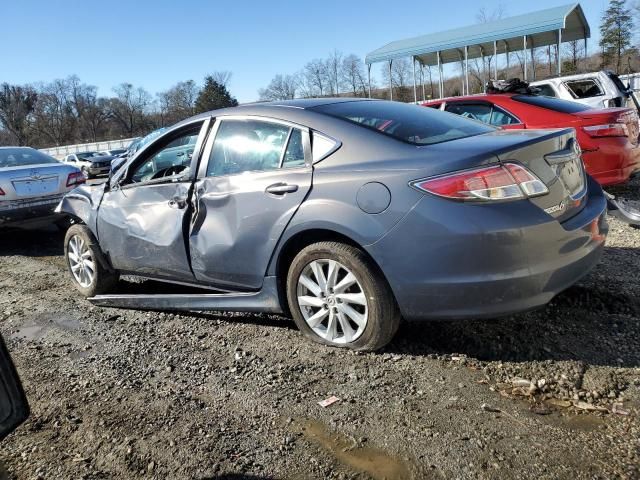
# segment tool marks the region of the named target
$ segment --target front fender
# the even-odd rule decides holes
[[[104,192],[104,184],[92,186],[84,185],[76,188],[65,195],[56,208],[54,212],[67,214],[85,224],[97,238],[97,218],[98,208]]]

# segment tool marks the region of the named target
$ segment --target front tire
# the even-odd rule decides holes
[[[297,254],[290,267],[287,278],[287,295],[289,307],[296,324],[303,334],[314,341],[326,345],[362,351],[372,351],[382,348],[390,342],[398,329],[400,321],[400,313],[391,290],[381,272],[361,250],[350,245],[337,242],[319,242],[306,247]]]
[[[67,265],[75,287],[86,297],[92,297],[112,290],[118,281],[119,275],[115,272],[105,267],[106,261],[95,238],[89,229],[84,225],[75,224],[68,228],[64,242],[64,252]]]

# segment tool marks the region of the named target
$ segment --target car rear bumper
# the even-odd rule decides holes
[[[631,145],[626,139],[613,137],[614,138],[606,138],[599,142],[599,149],[592,151],[583,151],[583,160],[588,171],[601,185],[605,186],[619,184],[628,181],[631,175],[640,170],[640,147]]]
[[[29,222],[36,220],[50,219],[54,220],[62,216],[54,212],[56,207],[62,199],[63,194],[51,196],[24,200],[0,201],[0,226],[5,226]]]
[[[498,204],[471,205],[453,202],[427,195],[390,232],[366,249],[378,263],[390,284],[403,315],[406,319],[471,318],[499,316],[533,309],[545,305],[557,294],[572,285],[593,268],[600,258],[608,228],[606,220],[606,200],[599,185],[590,178],[588,199],[582,211],[562,224],[528,201],[520,201]]]

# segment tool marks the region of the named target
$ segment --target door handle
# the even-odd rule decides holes
[[[294,185],[283,183],[277,183],[267,187],[265,191],[268,193],[275,195],[283,195],[287,193],[292,193],[298,191],[298,185]]]
[[[180,209],[181,209],[185,208],[187,203],[186,199],[179,197],[173,197],[168,203],[171,208]]]

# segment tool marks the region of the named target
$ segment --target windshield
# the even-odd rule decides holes
[[[419,145],[427,145],[449,141],[494,131],[495,128],[462,118],[458,116],[435,110],[431,108],[394,102],[378,101],[355,101],[322,105],[311,109],[354,123],[410,144]]]
[[[576,113],[591,109],[591,107],[581,103],[544,96],[528,95],[516,95],[511,98],[516,101],[559,112],[566,113]]]
[[[34,149],[28,148],[4,148],[0,150],[0,168],[34,165],[45,164],[51,164],[60,163],[54,158]]]

